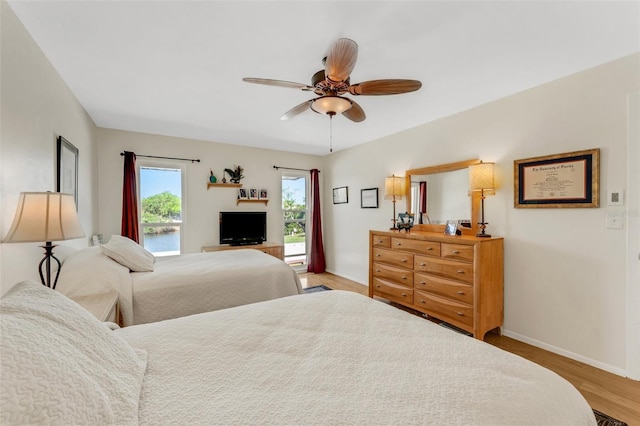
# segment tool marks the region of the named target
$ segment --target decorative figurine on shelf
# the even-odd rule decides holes
[[[405,230],[405,232],[410,232],[414,222],[414,216],[410,214],[407,212],[403,213],[399,213],[398,217],[397,226],[398,230],[400,231]]]
[[[241,166],[236,166],[234,170],[229,169],[225,169],[225,173],[229,174],[230,176],[230,182],[236,184],[240,183],[240,181],[244,176],[242,175],[243,169]]]
[[[216,183],[217,181],[217,179],[213,173],[213,172],[210,168],[210,175],[209,179],[210,183]]]

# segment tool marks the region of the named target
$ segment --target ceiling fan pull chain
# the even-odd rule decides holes
[[[333,143],[332,126],[332,122],[333,116],[336,114],[329,114],[330,118],[330,153],[332,153],[333,149]]]

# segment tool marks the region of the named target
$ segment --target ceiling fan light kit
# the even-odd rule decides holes
[[[329,115],[341,114],[351,108],[352,108],[352,101],[346,98],[333,95],[326,95],[328,96],[323,96],[312,101],[310,105],[310,108],[317,113],[324,114],[331,114]]]

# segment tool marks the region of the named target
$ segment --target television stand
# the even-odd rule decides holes
[[[239,249],[256,249],[280,259],[284,261],[284,244],[278,243],[269,242],[265,242],[260,244],[238,245],[228,245],[206,246],[202,247],[202,252],[210,252],[230,250]]]

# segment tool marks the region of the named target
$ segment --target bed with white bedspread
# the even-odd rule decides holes
[[[67,298],[32,281],[18,284],[2,299],[2,391],[1,424],[37,423],[68,424],[74,423],[135,424],[245,425],[250,424],[299,425],[325,424],[372,425],[402,424],[519,425],[596,425],[594,414],[582,396],[570,383],[551,371],[522,358],[361,295],[338,290],[293,296],[160,322],[128,327],[112,331]]]
[[[296,272],[281,260],[257,250],[246,249],[206,253],[197,253],[156,258],[151,272],[133,272],[104,254],[99,245],[81,250],[64,260],[56,290],[71,297],[94,294],[113,288],[118,292],[118,301],[124,326],[147,323],[273,299],[303,293],[300,280]]]

